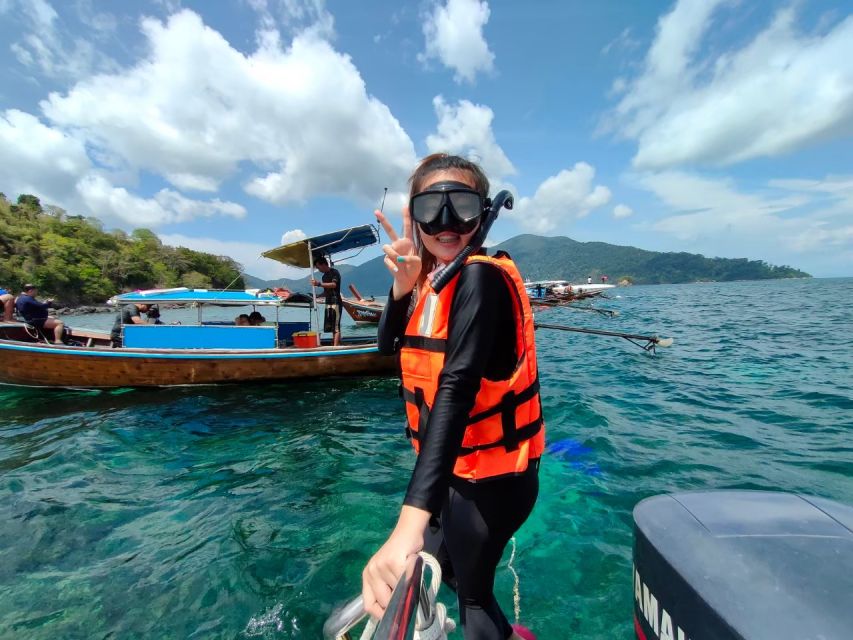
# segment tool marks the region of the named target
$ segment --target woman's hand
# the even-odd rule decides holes
[[[386,255],[384,262],[394,278],[392,293],[394,299],[399,300],[413,290],[421,271],[421,259],[416,253],[413,238],[413,229],[412,222],[407,205],[403,210],[403,236],[399,237],[391,225],[380,211],[375,211],[376,218],[386,232],[391,242],[382,246]]]
[[[429,521],[430,513],[413,507],[404,506],[396,527],[385,543],[370,560],[363,571],[363,597],[365,609],[371,616],[381,620],[388,605],[394,588],[405,570],[407,558],[419,552],[423,547],[425,529]]]

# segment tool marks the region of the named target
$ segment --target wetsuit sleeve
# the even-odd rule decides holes
[[[441,508],[463,438],[468,418],[480,386],[480,381],[487,373],[488,354],[514,350],[514,339],[498,334],[497,327],[514,326],[512,303],[508,286],[499,270],[492,265],[480,263],[467,266],[462,270],[451,306],[444,367],[439,377],[436,396],[404,503],[437,514]]]
[[[394,300],[392,291],[389,291],[387,302],[381,316],[378,328],[378,351],[384,355],[392,355],[398,352],[408,319],[407,314],[412,296],[411,292],[399,300]]]

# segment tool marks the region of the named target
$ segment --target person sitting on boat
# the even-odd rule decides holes
[[[149,308],[146,314],[147,322],[149,324],[161,325],[164,324],[160,319],[160,313],[158,304],[152,304]]]
[[[333,333],[333,346],[341,345],[341,315],[342,311],[341,286],[341,276],[339,271],[330,266],[327,258],[321,256],[315,259],[314,267],[323,274],[321,281],[311,278],[311,284],[315,287],[320,287],[324,290],[326,308],[324,322],[324,332]]]
[[[266,322],[266,318],[261,313],[257,311],[252,311],[248,316],[248,321],[249,325],[254,326],[259,326]]]
[[[250,320],[248,314],[239,314],[235,319],[235,326],[250,326]]]
[[[530,515],[537,498],[539,461],[544,449],[544,425],[539,397],[533,319],[523,280],[507,253],[471,255],[437,294],[432,279],[471,243],[478,250],[496,214],[490,208],[488,179],[478,165],[458,156],[436,154],[426,157],[412,173],[409,206],[403,210],[403,233],[400,237],[380,212],[375,213],[392,242],[382,248],[394,281],[378,330],[379,350],[384,353],[399,351],[408,431],[418,455],[396,527],[362,572],[365,610],[380,618],[409,555],[425,550],[440,559],[444,579],[456,590],[465,639],[500,640],[532,637],[527,629],[509,624],[493,593],[495,571],[509,540]],[[414,297],[414,310],[407,314]]]
[[[111,333],[111,342],[113,347],[122,347],[122,329],[123,325],[134,324],[147,324],[146,320],[142,318],[141,313],[148,313],[150,309],[150,305],[142,303],[130,303],[123,306],[117,315]]]
[[[64,323],[56,318],[49,317],[48,311],[53,305],[53,300],[49,299],[40,303],[36,298],[38,290],[37,286],[33,284],[25,284],[15,302],[15,306],[18,314],[26,322],[40,331],[53,330],[54,344],[62,344],[64,328]]]
[[[8,322],[13,321],[13,317],[15,298],[13,294],[8,290],[4,288],[0,288],[0,306],[2,306],[3,312],[3,321]]]

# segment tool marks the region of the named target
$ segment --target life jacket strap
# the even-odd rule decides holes
[[[402,393],[406,401],[415,405],[418,410],[418,432],[413,431],[409,425],[408,420],[406,422],[406,434],[408,438],[420,441],[424,438],[430,415],[430,410],[428,405],[425,400],[424,389],[416,387],[413,394],[406,388],[402,386]]]
[[[517,449],[519,443],[530,439],[537,435],[542,428],[544,423],[543,419],[541,416],[532,422],[520,428],[515,430],[516,436],[514,440],[516,444],[511,450]],[[490,449],[506,445],[502,439],[495,442],[478,445],[471,447],[462,446],[459,450],[459,458],[468,455],[477,451]]]
[[[446,349],[446,339],[436,338],[432,338],[423,336],[405,335],[402,341],[402,347],[416,349],[424,351],[439,353],[444,353]]]
[[[492,407],[474,415],[469,418],[468,423],[472,424],[497,414],[503,414],[510,408],[513,410],[522,404],[534,398],[540,389],[538,374],[533,382],[526,388],[517,394],[509,392],[503,396],[502,401]]]
[[[496,406],[471,417],[468,422],[469,426],[487,417],[501,414],[502,436],[498,441],[472,447],[461,447],[459,455],[463,456],[478,450],[487,449],[502,446],[508,451],[516,451],[520,443],[531,438],[537,434],[542,427],[543,421],[540,409],[540,417],[528,424],[516,429],[516,422],[515,411],[517,407],[535,397],[539,390],[538,375],[533,383],[521,392],[517,394],[511,391],[507,392]],[[422,388],[416,387],[413,392],[402,386],[402,394],[405,401],[414,405],[418,410],[418,429],[416,433],[406,422],[406,434],[408,438],[420,441],[424,438],[431,410],[425,400],[425,394]]]
[[[522,404],[534,398],[540,389],[540,385],[538,377],[526,388],[517,394],[509,392],[503,396],[502,401],[490,408],[469,417],[468,424],[473,424],[491,416],[499,414],[504,414],[510,408],[513,410]],[[404,401],[415,405],[420,409],[422,405],[428,409],[424,400],[422,389],[415,389],[421,393],[421,399],[419,404],[417,395],[401,384],[400,389],[401,396]]]

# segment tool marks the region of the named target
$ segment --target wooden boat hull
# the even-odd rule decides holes
[[[383,305],[368,304],[364,304],[345,297],[341,300],[344,308],[356,323],[367,323],[378,324],[383,310]]]
[[[335,376],[363,376],[391,374],[397,367],[394,357],[380,355],[375,344],[304,349],[231,350],[113,349],[106,347],[79,347],[6,340],[0,340],[0,383],[41,387],[92,388],[148,387],[277,381]]]

